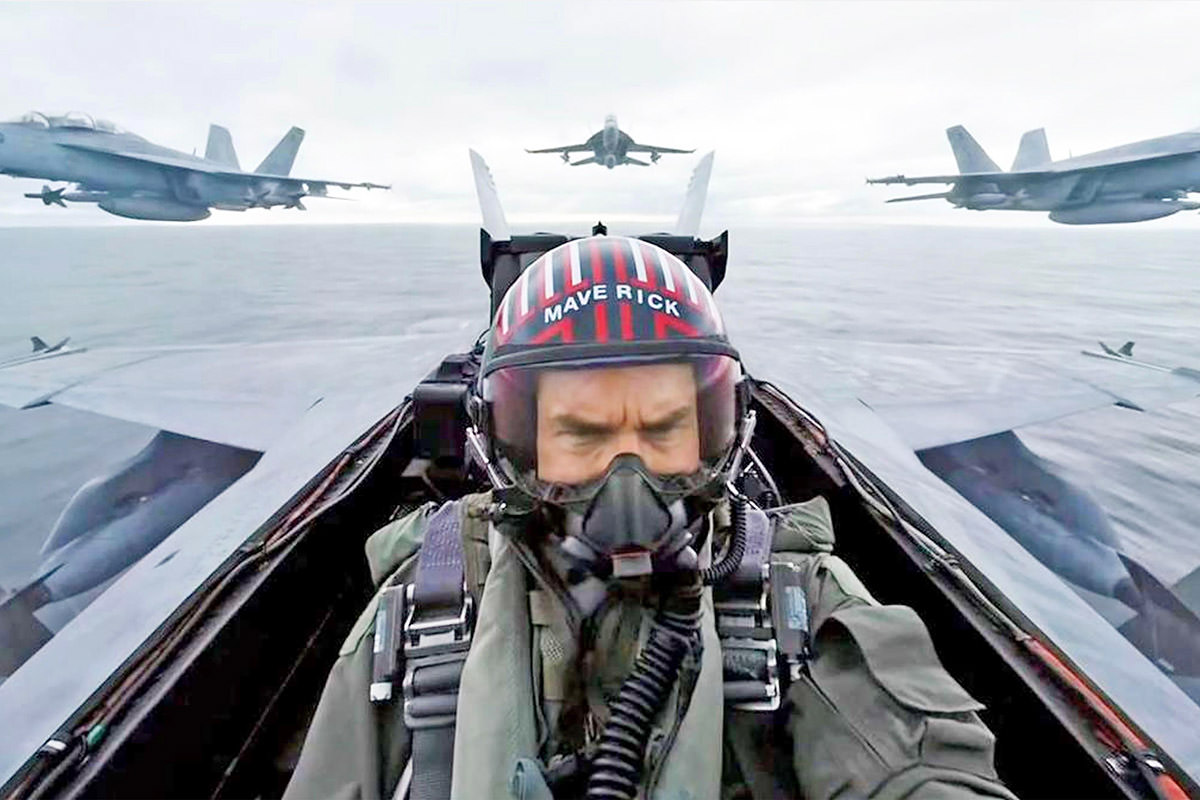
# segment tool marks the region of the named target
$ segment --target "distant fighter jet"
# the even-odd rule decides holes
[[[585,142],[581,144],[525,151],[534,154],[551,153],[560,153],[563,161],[573,166],[588,164],[602,165],[610,169],[623,164],[650,166],[647,162],[629,157],[628,153],[649,153],[650,162],[657,163],[662,153],[679,154],[693,153],[694,149],[681,149],[653,146],[637,143],[626,133],[619,129],[615,115],[610,114],[605,117],[604,128],[595,133]],[[593,156],[576,161],[570,161],[570,154],[576,152],[592,152]]]
[[[959,174],[912,177],[900,175],[868,180],[868,184],[952,184],[950,191],[888,200],[889,203],[943,198],[955,206],[975,210],[1001,209],[1050,212],[1050,219],[1058,223],[1079,225],[1143,221],[1171,215],[1180,211],[1200,209],[1200,203],[1187,199],[1187,195],[1200,189],[1200,129],[1137,142],[1059,161],[1051,161],[1044,129],[1031,130],[1023,135],[1011,171],[1003,172],[961,125],[946,130],[959,170]]]
[[[289,173],[305,133],[294,126],[252,173],[240,169],[228,129],[211,124],[204,158],[156,145],[107,121],[76,112],[54,117],[33,111],[14,121],[0,124],[0,174],[75,183],[75,191],[44,185],[40,193],[26,193],[26,197],[65,207],[66,202],[96,202],[101,209],[117,216],[149,220],[192,221],[209,218],[211,208],[236,211],[277,206],[305,210],[300,198],[308,196],[326,197],[328,186],[388,189],[386,185],[290,177]]]

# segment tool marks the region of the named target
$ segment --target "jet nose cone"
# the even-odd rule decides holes
[[[616,165],[616,161],[615,157],[610,155],[605,158],[605,166],[609,169],[613,169]]]

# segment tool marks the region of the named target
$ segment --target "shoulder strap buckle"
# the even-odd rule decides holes
[[[778,647],[775,639],[751,639],[721,638],[724,669],[724,696],[726,704],[730,709],[746,711],[774,711],[781,706],[781,688],[778,666]]]
[[[771,611],[770,558],[773,531],[766,515],[755,507],[747,511],[747,547],[740,566],[729,578],[714,587],[714,607],[717,631],[722,650],[725,702],[730,709],[748,711],[773,711],[779,708],[782,695],[779,670],[779,649]]]
[[[458,694],[463,667],[467,658],[473,634],[473,599],[464,584],[459,608],[456,612],[419,616],[412,585],[407,587],[409,609],[402,630],[405,667],[403,686],[405,724],[411,730],[453,726],[455,722]]]
[[[429,614],[418,617],[418,606],[414,599],[414,585],[410,584],[405,588],[408,610],[403,626],[403,650],[406,661],[449,651],[462,650],[464,654],[469,647],[473,630],[473,600],[464,583],[462,588],[460,605],[457,611],[449,614]]]

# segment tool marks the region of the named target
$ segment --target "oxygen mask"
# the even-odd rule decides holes
[[[696,568],[696,556],[690,545],[695,537],[689,527],[685,499],[695,487],[694,480],[677,476],[660,476],[651,472],[638,455],[622,454],[616,457],[602,476],[593,482],[575,487],[561,487],[552,501],[564,511],[563,551],[571,560],[599,577],[633,577],[654,572]]]

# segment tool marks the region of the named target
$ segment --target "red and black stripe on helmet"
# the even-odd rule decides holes
[[[524,366],[605,357],[704,354],[738,356],[726,337],[723,321],[709,289],[682,261],[661,248],[634,238],[599,236],[568,242],[542,255],[525,270],[504,295],[489,333],[482,366],[483,375],[508,366]]]

